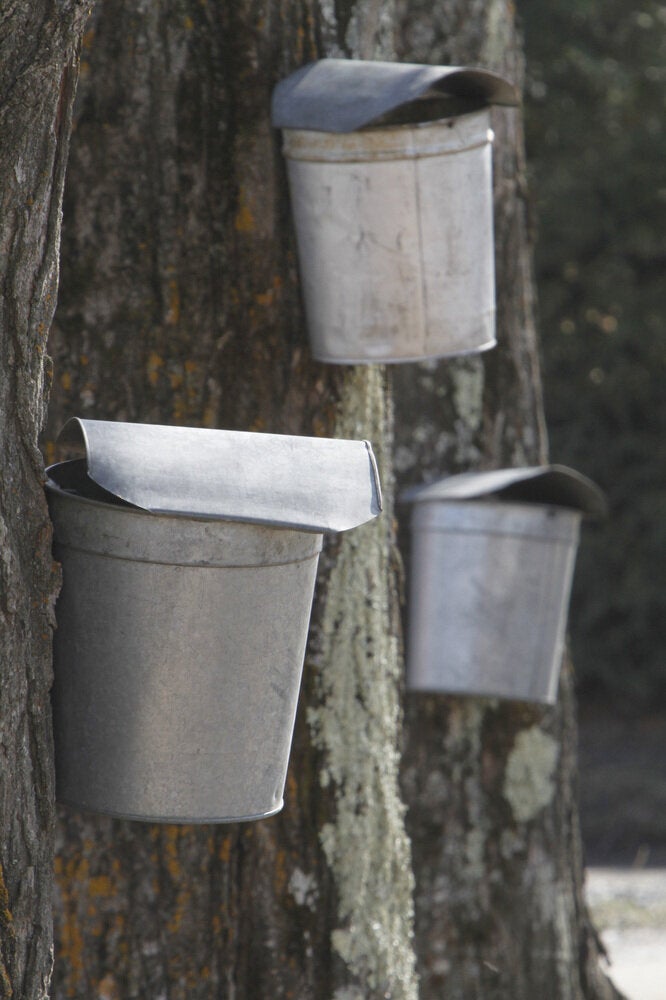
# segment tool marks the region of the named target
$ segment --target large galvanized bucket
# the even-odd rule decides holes
[[[409,689],[552,703],[556,700],[568,609],[582,514],[602,512],[604,503],[594,484],[563,467],[542,467],[453,477],[411,493],[413,538],[408,633],[408,685]]]
[[[88,449],[88,459],[51,466],[47,491],[55,532],[55,553],[63,568],[63,587],[56,611],[54,710],[57,798],[75,807],[135,819],[175,822],[225,822],[266,817],[281,808],[323,529],[373,517],[379,510],[378,484],[365,442],[336,442],[323,460],[310,439],[194,431],[182,428],[148,428],[148,436],[142,426],[79,421]],[[156,512],[164,497],[142,510],[108,489],[114,477],[125,480],[124,494],[132,477],[154,482],[178,478],[167,504],[176,507],[201,507],[201,493],[217,481],[225,508],[244,506],[250,524],[235,511],[231,521],[209,500],[213,513]],[[253,455],[235,489],[228,481],[230,468],[207,463],[233,446],[242,453],[245,442]],[[297,511],[300,483],[296,480],[283,506],[279,499],[289,484],[283,473],[285,459],[312,484],[316,465],[317,496],[308,495]],[[337,474],[352,480],[358,496],[351,509],[329,495]],[[142,451],[144,464],[123,473],[124,461]],[[201,470],[208,484],[197,490],[196,456],[206,455]],[[266,499],[257,483],[271,473],[274,492]],[[280,525],[284,518],[308,523],[309,528]],[[182,462],[190,468],[184,483]],[[267,506],[273,504],[272,524]]]
[[[336,363],[391,363],[482,351],[495,345],[495,306],[491,129],[488,105],[494,99],[510,102],[512,91],[507,82],[478,70],[325,60],[285,80],[276,92],[272,120],[283,127],[283,148],[287,163],[305,309],[313,355],[319,360]],[[453,88],[446,99],[441,87]]]

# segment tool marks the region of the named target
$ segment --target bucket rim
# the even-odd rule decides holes
[[[560,543],[578,545],[582,512],[573,508],[554,504],[519,501],[506,501],[492,498],[467,501],[433,501],[414,506],[410,522],[413,534],[452,535],[456,536],[471,535],[487,538],[519,539],[529,539],[546,544]],[[449,523],[443,523],[449,515]]]
[[[112,495],[149,512],[281,526],[316,532],[348,530],[375,518],[382,510],[381,486],[375,457],[369,441],[240,431],[87,419],[72,417],[61,430],[57,439],[85,461],[84,477],[101,487],[100,500]],[[49,466],[49,473],[64,463]]]
[[[311,345],[313,359],[327,363],[345,365],[375,364],[388,365],[407,363],[416,363],[430,361],[438,361],[444,358],[462,357],[473,356],[493,349],[497,345],[497,341],[495,337],[477,346],[464,348],[440,350],[434,353],[400,356],[379,355],[375,357],[370,357],[366,354],[352,357],[348,355],[343,356],[330,354],[323,351],[317,351],[315,345]],[[492,318],[495,314],[494,309],[487,317]]]
[[[259,528],[270,531],[307,533],[312,535],[323,534],[321,529],[283,524],[275,524],[260,520],[241,519],[236,517],[203,514],[199,512],[150,510],[140,507],[112,494],[113,500],[107,501],[85,496],[79,493],[63,488],[50,477],[49,473],[55,468],[69,463],[64,462],[51,465],[46,468],[47,478],[44,485],[46,491],[66,500],[122,515],[138,515],[153,520],[159,519],[179,521],[192,521],[215,524],[221,522],[242,527]]]
[[[489,109],[484,108],[450,118],[421,122],[400,124],[345,133],[333,133],[322,130],[298,128],[285,128],[283,132],[282,151],[288,161],[336,163],[341,162],[378,162],[394,160],[414,160],[458,155],[491,146],[494,140],[494,133],[490,125]]]
[[[604,493],[590,478],[564,465],[552,464],[546,465],[466,472],[438,479],[430,483],[417,485],[407,489],[400,494],[399,501],[405,503],[453,503],[492,502],[504,504],[511,502],[523,502],[531,506],[542,505],[577,510],[587,517],[601,518],[607,514],[607,503]]]
[[[213,824],[217,825],[256,821],[269,818],[280,812],[284,807],[284,797],[277,805],[259,813],[234,816],[213,816],[209,817],[191,816],[176,816],[169,814],[132,814],[122,811],[104,808],[94,805],[86,805],[70,797],[61,797],[56,788],[56,799],[59,804],[82,812],[128,820],[133,822],[158,823],[165,823],[177,825],[198,825]]]

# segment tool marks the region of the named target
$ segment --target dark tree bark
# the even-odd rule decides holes
[[[54,332],[55,388],[45,449],[52,455],[54,430],[70,415],[196,425],[372,439],[388,486],[386,516],[328,546],[322,565],[284,812],[271,820],[239,826],[152,826],[61,811],[58,830],[55,997],[187,998],[262,997],[415,998],[410,856],[398,786],[399,652],[390,491],[391,412],[382,369],[335,369],[311,362],[304,335],[280,138],[269,126],[270,91],[277,80],[320,52],[338,52],[343,24],[328,3],[126,2],[103,0],[97,7],[84,43],[81,84],[66,196],[62,294]],[[350,51],[370,57],[381,52],[387,3],[348,3]]]
[[[335,369],[311,361],[304,336],[283,162],[267,113],[275,81],[317,55],[479,62],[520,74],[511,6],[467,0],[401,6],[400,49],[395,50],[396,4],[390,0],[283,0],[276,2],[205,0],[99,0],[86,36],[65,210],[62,295],[51,344],[56,373],[45,455],[55,457],[55,431],[67,415],[370,438],[379,454],[387,501],[385,517],[328,545],[322,563],[284,812],[261,823],[229,826],[169,826],[126,822],[61,810],[57,829],[55,998],[218,998],[283,997],[343,1000],[417,998],[412,935],[414,873],[421,997],[607,997],[580,897],[580,862],[572,787],[572,709],[567,693],[557,713],[460,699],[411,701],[404,777],[415,856],[412,864],[398,782],[401,669],[393,508],[393,386],[400,405],[395,465],[405,479],[476,465],[510,464],[540,458],[545,453],[525,230],[519,117],[497,117],[497,226],[501,347],[493,357],[425,367]],[[2,548],[0,609],[11,643],[3,660],[3,748],[12,782],[2,785],[5,893],[0,892],[3,995],[43,997],[48,977],[50,862],[53,824],[51,754],[47,700],[51,614],[55,588],[36,439],[43,406],[43,344],[54,304],[58,206],[73,75],[67,73],[84,13],[77,5],[60,3],[57,15],[23,15],[27,53],[5,65],[37,70],[11,115],[43,100],[42,145],[33,145],[25,169],[19,151],[10,164],[19,186],[3,181],[11,208],[0,246],[14,252],[26,218],[36,220],[35,248],[20,271],[7,268],[0,387],[3,453],[16,480],[0,483],[0,528],[12,543]],[[48,53],[36,45],[39,25],[48,27]],[[422,414],[417,421],[411,401],[417,391]]]
[[[50,369],[44,350],[56,300],[62,192],[71,124],[71,107],[78,70],[77,47],[86,14],[86,5],[72,1],[56,5],[38,0],[5,4],[0,12],[0,352],[0,730],[0,998],[34,998],[47,996],[52,960],[53,762],[49,697],[51,678],[51,638],[58,573],[51,556],[51,531],[43,493],[43,465],[37,442],[43,419]]]

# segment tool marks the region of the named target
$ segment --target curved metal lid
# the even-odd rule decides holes
[[[85,448],[88,476],[98,485],[123,500],[147,511],[258,523],[322,532],[347,530],[376,517],[382,509],[381,491],[375,459],[370,442],[91,420],[72,418],[64,425],[58,440]]]
[[[517,105],[518,92],[510,81],[490,71],[476,68],[337,59],[324,59],[304,66],[277,84],[273,92],[271,116],[272,124],[280,128],[309,129],[331,132],[350,132],[379,122],[388,125],[406,121],[417,122],[459,114],[492,104]]]
[[[603,516],[606,512],[606,503],[603,493],[591,480],[576,471],[561,465],[550,465],[465,473],[444,478],[429,484],[411,488],[402,494],[401,500],[410,502],[471,500],[495,496],[501,499],[574,508],[589,516]]]

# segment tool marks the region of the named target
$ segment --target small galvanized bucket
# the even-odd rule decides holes
[[[491,132],[488,106],[492,103],[515,103],[515,93],[507,80],[479,70],[329,59],[307,66],[278,85],[273,98],[273,124],[282,127],[300,264],[301,281],[312,352],[321,361],[346,364],[400,362],[482,351],[495,345],[495,306]]]
[[[63,568],[63,590],[56,609],[54,712],[57,798],[75,807],[133,819],[174,822],[227,822],[267,817],[281,808],[323,530],[345,530],[377,515],[381,500],[372,453],[367,443],[76,420],[68,425],[69,433],[84,438],[88,457],[50,467],[47,491],[55,532],[55,553]]]
[[[560,465],[455,476],[409,492],[404,499],[413,500],[407,683],[409,689],[552,703],[556,700],[569,601],[582,515],[603,513],[604,499],[591,481]]]

